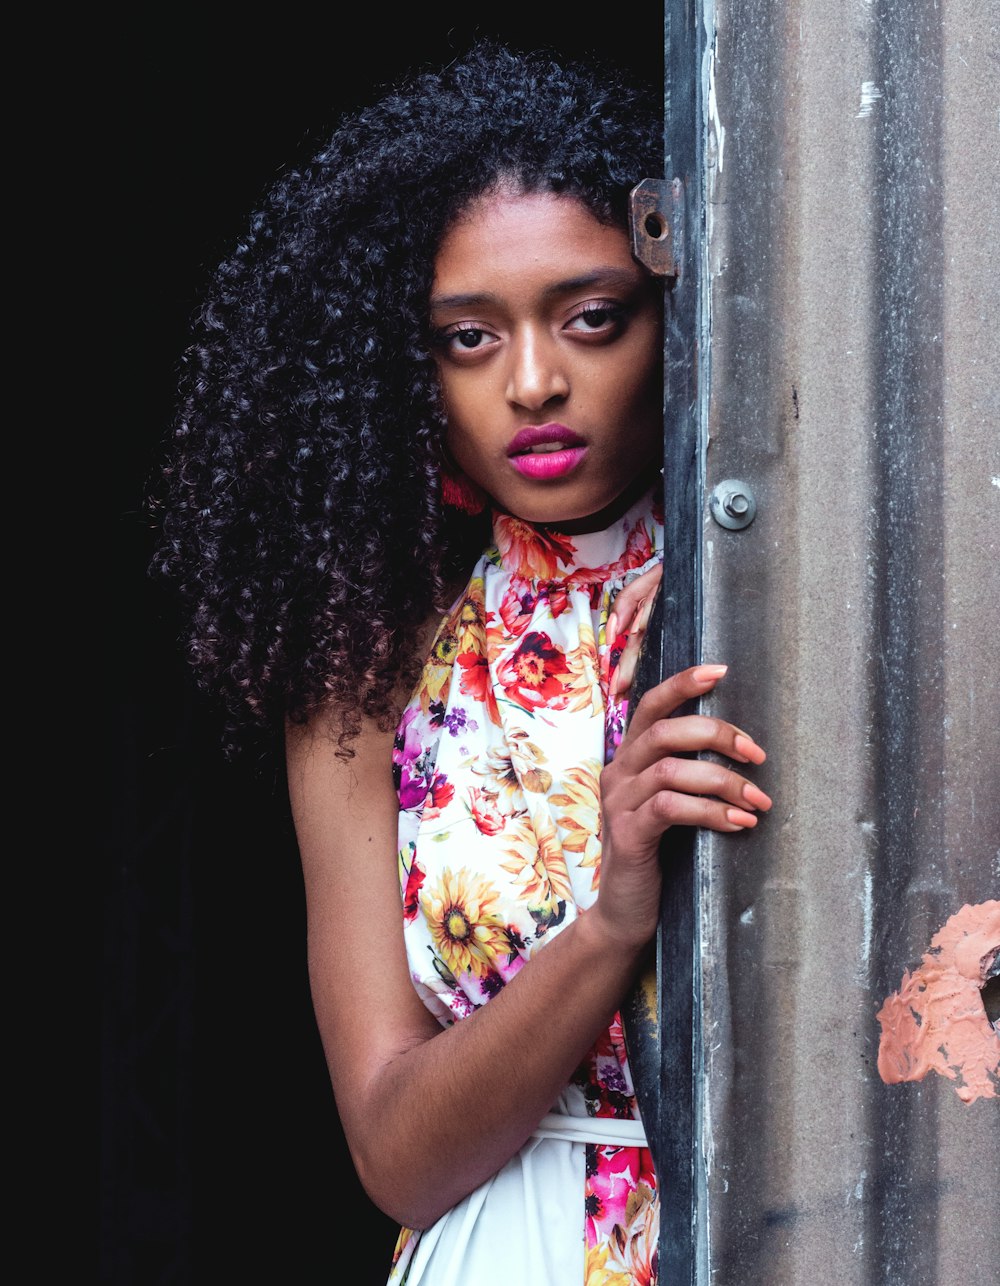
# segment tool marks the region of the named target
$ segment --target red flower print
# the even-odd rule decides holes
[[[503,830],[506,819],[497,806],[498,793],[485,791],[477,786],[469,789],[470,803],[470,812],[479,831],[486,836],[494,836]]]
[[[655,1191],[657,1184],[657,1180],[651,1151],[647,1148],[639,1148],[640,1158],[639,1183],[644,1185]]]
[[[494,535],[504,566],[512,569],[515,575],[530,579],[549,580],[558,574],[559,566],[571,563],[576,547],[568,536],[534,527],[522,520],[509,515],[497,515],[494,522]]]
[[[500,721],[499,713],[492,687],[486,656],[474,651],[459,653],[457,660],[461,672],[460,689],[462,693],[485,705],[488,717],[494,724],[499,725]]]
[[[529,711],[544,707],[555,709],[564,708],[567,698],[563,677],[570,674],[564,653],[554,645],[546,633],[531,630],[514,652],[498,666],[498,676],[508,698]]]
[[[566,585],[557,581],[542,585],[537,594],[531,583],[515,576],[500,605],[499,614],[507,634],[512,639],[519,637],[529,625],[539,603],[544,603],[554,620],[570,607],[569,591]],[[598,597],[603,586],[598,586]]]
[[[594,587],[598,586],[598,602],[600,595],[600,590],[607,581],[622,577],[627,572],[641,567],[653,557],[654,548],[652,533],[645,523],[640,523],[629,532],[625,551],[617,561],[594,568],[581,567],[572,573],[566,582],[570,588],[590,588],[594,608],[598,605],[594,600]]]
[[[420,891],[426,876],[425,870],[414,860],[409,872],[404,893],[403,905],[405,921],[409,922],[413,920],[418,912]]]
[[[530,622],[538,597],[521,582],[509,586],[500,605],[499,614],[508,635],[515,638],[522,634]]]
[[[629,533],[625,553],[621,561],[623,565],[621,571],[630,570],[644,565],[653,555],[653,548],[652,532],[645,523],[640,523]]]
[[[438,816],[441,812],[454,797],[454,787],[444,774],[436,773],[432,781],[428,799],[425,806],[424,817],[429,819]]]
[[[566,584],[556,583],[548,587],[546,594],[548,605],[553,618],[558,618],[570,605],[569,593]]]
[[[596,1165],[587,1178],[585,1192],[590,1213],[587,1223],[588,1244],[593,1246],[616,1225],[625,1225],[628,1201],[638,1182],[640,1166],[640,1148],[609,1145],[595,1145]]]

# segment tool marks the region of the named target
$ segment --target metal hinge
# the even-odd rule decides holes
[[[670,279],[671,283],[679,276],[679,256],[675,256],[673,228],[674,222],[673,213],[679,204],[682,209],[682,193],[679,180],[644,179],[632,189],[629,200],[631,245],[633,256],[654,275]]]

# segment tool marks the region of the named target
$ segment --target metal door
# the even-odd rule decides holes
[[[667,305],[666,471],[667,543],[657,675],[700,660],[729,662],[730,672],[707,708],[748,728],[770,755],[754,776],[776,804],[754,833],[667,837],[663,854],[669,875],[656,972],[625,1012],[642,1104],[665,1186],[660,1279],[665,1283],[992,1286],[1000,1280],[1000,1035],[996,995],[1000,936],[1000,348],[1000,208],[996,6],[977,0],[666,3],[666,166],[662,213],[678,272]]]

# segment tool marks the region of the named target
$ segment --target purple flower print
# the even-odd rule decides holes
[[[420,808],[426,798],[429,787],[429,773],[434,769],[423,743],[427,740],[426,731],[420,727],[421,720],[419,707],[414,706],[405,711],[395,737],[392,755],[394,780],[401,807],[404,811]]]
[[[456,707],[444,717],[443,722],[452,737],[458,737],[464,730],[475,731],[478,727],[477,722],[469,717],[465,707]]]

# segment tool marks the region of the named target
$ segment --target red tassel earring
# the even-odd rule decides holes
[[[441,472],[441,495],[443,503],[467,514],[474,515],[483,512],[486,506],[486,494],[463,473],[453,474],[449,469],[443,468]]]

